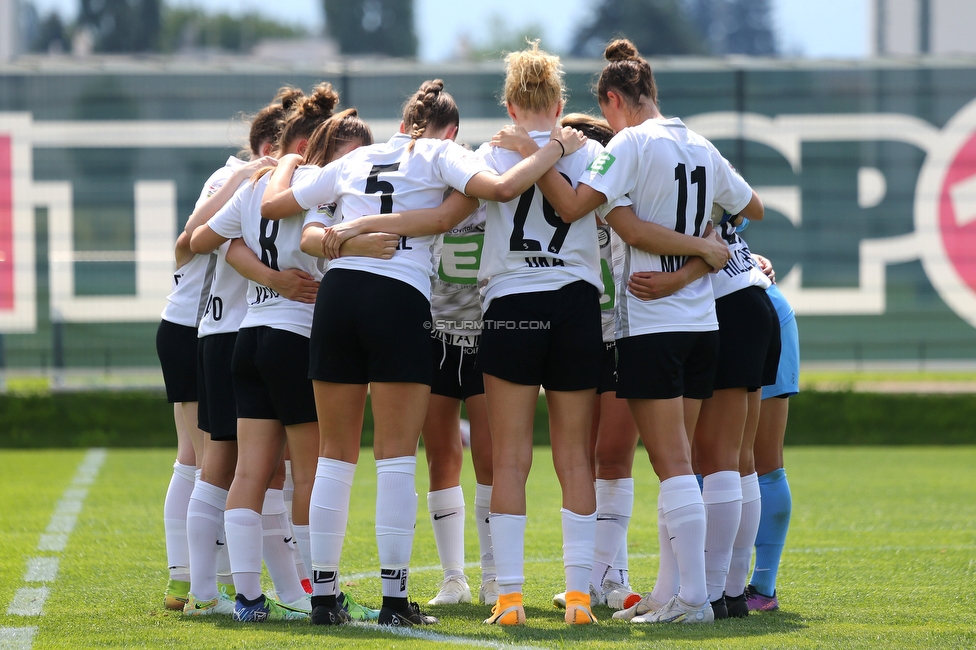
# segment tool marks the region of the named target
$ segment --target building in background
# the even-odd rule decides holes
[[[18,0],[0,0],[0,62],[5,62],[10,61],[20,52],[19,33],[18,24],[19,24],[17,8]]]
[[[871,8],[872,13],[870,21],[870,54],[874,56],[903,55],[947,55],[976,54],[976,39],[973,34],[976,24],[976,3],[972,0],[873,0]]]

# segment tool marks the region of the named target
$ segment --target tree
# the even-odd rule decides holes
[[[253,13],[247,13],[239,17],[224,13],[208,14],[197,8],[174,8],[166,7],[163,13],[162,30],[160,40],[160,50],[164,52],[172,52],[190,48],[201,48],[218,49],[237,52],[247,51],[263,39],[292,38],[306,35],[307,31],[299,27],[282,24]]]
[[[323,0],[326,16],[326,27],[331,37],[337,41],[343,54],[379,54],[398,57],[416,57],[417,40],[414,28],[413,0]]]
[[[707,44],[709,50],[713,55],[742,54],[768,56],[777,54],[774,32],[772,26],[771,6],[769,0],[687,0],[687,10],[691,20]]]
[[[574,38],[571,52],[574,56],[587,57],[598,57],[602,55],[606,43],[616,37],[628,37],[643,55],[701,54],[707,52],[702,36],[689,19],[681,0],[601,0],[591,22],[580,27]]]
[[[140,52],[155,51],[158,46],[161,23],[161,0],[80,0],[78,26],[90,30],[93,37],[95,50],[101,52]]]
[[[542,49],[546,49],[546,41],[543,26],[537,23],[531,22],[521,26],[513,27],[503,15],[495,13],[489,17],[485,36],[477,41],[472,41],[466,36],[461,39],[460,55],[469,60],[497,60],[503,57],[506,53],[525,49],[530,41],[540,39]]]
[[[726,45],[726,52],[766,56],[775,55],[777,51],[772,24],[770,0],[730,0],[731,10],[728,14]]]

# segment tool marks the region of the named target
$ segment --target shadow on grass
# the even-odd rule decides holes
[[[566,626],[562,619],[562,612],[551,608],[526,607],[528,625],[517,627],[486,626],[482,623],[489,611],[485,605],[470,604],[454,606],[424,607],[425,611],[440,618],[441,623],[434,626],[396,629],[361,623],[336,627],[316,627],[303,623],[248,624],[247,628],[277,629],[299,637],[325,636],[351,640],[389,640],[392,635],[423,640],[469,642],[474,641],[505,644],[549,646],[564,645],[568,642],[597,642],[603,644],[628,644],[670,640],[696,640],[750,638],[794,633],[807,628],[806,621],[797,613],[781,611],[754,614],[745,619],[720,620],[713,625],[672,625],[654,624],[636,625],[612,619],[612,611],[604,607],[598,607],[595,613],[601,622],[595,626]],[[223,617],[210,619],[216,627],[241,630],[243,625]]]

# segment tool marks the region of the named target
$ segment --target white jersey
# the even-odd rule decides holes
[[[216,263],[216,255],[212,254],[196,255],[188,262],[175,271],[171,293],[167,298],[167,304],[162,313],[162,319],[181,325],[192,327],[198,327],[205,310]],[[222,168],[216,170],[206,182],[194,207],[198,208],[218,190],[233,174],[237,169],[247,163],[236,157],[230,156]]]
[[[248,281],[226,262],[226,254],[231,242],[227,241],[216,250],[217,260],[215,271],[205,312],[198,329],[198,337],[203,337],[213,334],[233,333],[238,331],[241,323],[247,312],[247,297]]]
[[[485,218],[486,206],[482,205],[471,215],[450,231],[437,238],[433,251],[436,274],[431,285],[431,311],[435,331],[458,336],[473,336],[481,334],[482,308],[478,280],[485,235]]]
[[[216,256],[212,254],[193,255],[189,261],[174,272],[173,279],[173,289],[167,297],[167,303],[161,314],[161,319],[180,325],[196,328],[199,324],[205,309],[216,262]]]
[[[214,232],[229,239],[241,238],[265,265],[275,270],[298,269],[307,272],[314,280],[320,280],[324,274],[325,262],[301,252],[300,247],[303,219],[300,214],[274,221],[262,219],[259,206],[271,174],[266,174],[256,183],[246,182],[234,196],[208,223]],[[292,332],[306,337],[310,336],[314,304],[302,303],[285,298],[270,288],[248,280],[247,300],[248,309],[240,328],[265,326]]]
[[[703,236],[712,204],[717,203],[734,215],[742,211],[751,199],[751,189],[708,140],[691,131],[678,119],[648,120],[639,125],[623,129],[611,141],[602,157],[593,163],[585,183],[605,194],[609,202],[628,196],[640,218],[688,235]],[[689,284],[670,296],[650,301],[642,301],[626,291],[626,280],[633,272],[652,271],[675,271],[686,263],[684,257],[655,255],[628,246],[625,251],[618,290],[620,305],[617,338],[669,331],[712,331],[718,328],[710,279],[706,276]]]
[[[564,223],[534,184],[520,196],[506,203],[489,202],[487,206],[485,247],[478,279],[486,283],[484,291],[484,306],[486,311],[494,298],[512,294],[555,290],[576,281],[583,280],[602,290],[596,217],[591,213],[570,224]],[[555,167],[575,188],[581,178],[588,177],[587,168],[604,150],[596,141],[588,141],[583,148],[557,161]],[[522,160],[522,156],[516,152],[484,145],[478,152],[484,156],[485,162],[499,173],[504,173]],[[550,138],[550,132],[530,132],[530,136],[544,146]]]
[[[603,284],[603,289],[600,300],[603,341],[609,343],[615,340],[618,304],[616,288],[620,282],[619,271],[622,266],[625,244],[613,230],[608,225],[601,223],[598,227],[598,240],[600,253],[601,277]]]
[[[488,170],[478,157],[452,141],[424,138],[413,141],[406,134],[397,134],[387,142],[358,148],[323,168],[306,167],[296,170],[292,186],[294,198],[305,210],[317,205],[336,203],[343,220],[353,220],[361,216],[436,207],[442,203],[445,192],[451,188],[463,191],[469,180],[477,173]],[[416,288],[429,300],[431,279],[433,272],[432,248],[436,236],[419,237],[402,237],[392,258],[388,260],[366,257],[344,257],[332,261],[329,267],[366,271],[402,281]],[[412,150],[407,145],[415,143]]]
[[[745,241],[736,231],[736,227],[727,222],[720,226],[722,238],[728,243],[731,255],[729,262],[719,272],[708,275],[711,280],[714,297],[717,299],[751,286],[757,286],[764,290],[769,288],[771,282],[759,268]]]

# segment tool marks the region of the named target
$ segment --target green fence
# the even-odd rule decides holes
[[[243,114],[259,109],[286,83],[308,88],[325,79],[339,89],[343,106],[355,105],[383,139],[395,128],[401,102],[424,78],[443,77],[462,110],[461,138],[477,145],[507,120],[498,100],[503,78],[500,63],[449,68],[364,60],[341,67],[285,68],[245,59],[197,65],[173,60],[102,59],[54,63],[35,59],[0,67],[0,250],[0,315],[0,366],[12,369],[149,367],[156,364],[153,337],[172,272],[172,239],[190,212],[203,180],[242,144]],[[976,224],[976,62],[920,61],[819,64],[771,61],[668,60],[655,63],[663,112],[683,117],[690,126],[711,139],[764,197],[768,218],[745,232],[752,249],[773,259],[782,289],[797,310],[804,360],[855,362],[882,360],[976,362]],[[597,111],[590,89],[600,62],[567,62],[568,111]]]

